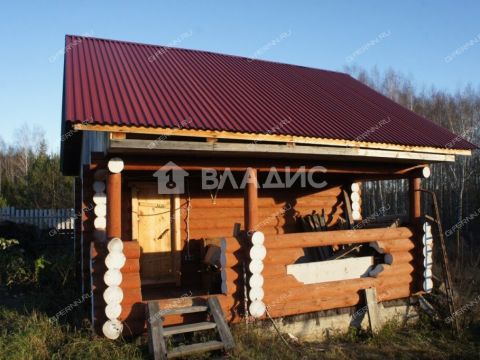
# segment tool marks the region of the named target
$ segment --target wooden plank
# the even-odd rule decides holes
[[[343,195],[347,219],[348,225],[349,223],[350,228],[353,228],[354,226],[354,222],[353,218],[352,211],[349,194],[348,193],[347,191],[343,189],[342,191]]]
[[[305,284],[313,284],[331,281],[337,281],[355,279],[368,276],[368,272],[373,268],[374,260],[373,256],[360,257],[334,260],[328,261],[322,261],[299,264],[292,264],[287,266],[287,274],[294,276],[296,280]]]
[[[164,328],[164,335],[167,336],[178,334],[207,330],[214,329],[217,325],[213,322],[197,322],[199,323],[194,323],[182,325],[176,325],[165,327]]]
[[[154,360],[163,360],[167,359],[167,351],[163,329],[163,323],[162,317],[160,314],[160,307],[158,302],[149,302],[147,308],[147,328],[148,334],[149,348],[150,354],[154,355]]]
[[[168,358],[184,357],[192,354],[206,352],[223,349],[223,343],[221,342],[212,340],[207,342],[191,344],[192,345],[182,345],[175,348],[171,350],[168,354]]]
[[[439,154],[448,154],[471,155],[471,151],[467,150],[436,148],[432,147],[413,146],[367,142],[361,142],[349,140],[333,139],[318,138],[299,136],[272,134],[254,134],[223,131],[207,130],[179,129],[141,127],[143,126],[136,127],[116,125],[79,124],[74,125],[74,129],[83,130],[150,134],[159,134],[171,136],[180,136],[210,138],[216,138],[242,140],[246,140],[251,144],[252,138],[258,141],[287,142],[287,143],[308,144],[335,146],[342,146],[356,148],[397,150],[401,151],[416,152],[421,152]],[[256,144],[255,149],[260,144]]]
[[[126,139],[126,133],[120,132],[110,132],[110,139],[113,140],[122,140]]]
[[[161,314],[164,316],[182,314],[188,314],[193,313],[204,312],[208,310],[207,306],[188,306],[186,307],[163,309],[161,310]]]
[[[372,333],[376,334],[381,329],[382,325],[381,317],[379,309],[377,297],[377,293],[375,288],[368,288],[364,290],[368,313],[369,322]]]
[[[214,296],[207,299],[207,303],[211,314],[217,326],[218,331],[221,339],[224,346],[225,350],[231,350],[235,345],[234,340],[229,328],[225,319],[224,314],[219,301],[217,297]]]

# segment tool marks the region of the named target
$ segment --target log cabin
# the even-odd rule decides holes
[[[347,309],[348,317],[365,304],[364,290],[375,289],[378,303],[401,300],[432,290],[432,231],[421,205],[428,193],[421,191],[421,181],[430,175],[430,163],[453,162],[456,156],[469,156],[476,146],[405,108],[344,73],[208,52],[78,36],[66,36],[62,117],[61,164],[63,175],[75,177],[76,234],[75,249],[78,277],[83,293],[91,294],[88,306],[94,330],[111,338],[143,334],[148,324],[146,305],[154,301],[163,310],[203,305],[211,296],[217,298],[229,325],[250,318],[286,319]],[[362,197],[376,195],[362,193],[362,182],[403,179],[409,183],[408,214],[388,214],[389,204],[380,204],[378,213],[368,214],[362,206]],[[194,322],[198,314],[173,313],[162,318],[164,327]]]

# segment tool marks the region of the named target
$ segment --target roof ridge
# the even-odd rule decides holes
[[[341,71],[331,70],[309,66],[264,59],[256,58],[240,55],[223,53],[207,50],[196,49],[177,47],[172,46],[149,43],[144,43],[135,41],[123,40],[104,38],[94,36],[90,36],[70,34],[66,34],[65,37],[71,37],[95,40],[105,41],[128,44],[144,46],[149,46],[161,48],[165,48],[173,50],[182,51],[196,52],[215,55],[255,61],[274,64],[291,66],[294,67],[303,68],[330,73],[346,75],[351,77],[351,75],[347,73]]]

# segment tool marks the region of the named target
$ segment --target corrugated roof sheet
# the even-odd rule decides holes
[[[276,134],[430,147],[464,149],[472,149],[476,147],[445,129],[390,100],[346,74],[298,66],[207,52],[77,36],[66,36],[64,113],[65,121],[75,123],[87,121],[92,124],[177,128],[270,134]]]

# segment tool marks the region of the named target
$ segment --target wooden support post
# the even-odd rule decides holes
[[[244,196],[244,214],[245,228],[247,235],[251,235],[256,229],[255,229],[258,224],[258,189],[257,174],[257,170],[249,167],[246,171],[246,176],[248,176],[248,180],[246,184]]]
[[[367,309],[368,309],[368,315],[370,328],[373,334],[376,334],[381,329],[382,325],[381,317],[379,309],[377,297],[377,293],[375,288],[368,288],[364,290]]]
[[[421,215],[421,192],[419,191],[421,187],[421,178],[410,178],[409,182],[410,198],[410,216],[411,224],[419,224]]]
[[[106,183],[107,193],[107,240],[115,237],[121,238],[121,173],[110,173],[107,177],[107,185]]]

